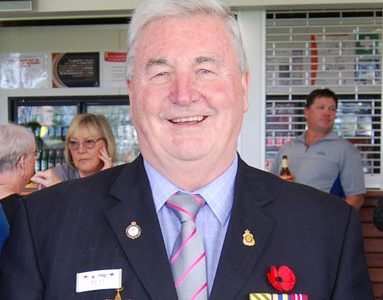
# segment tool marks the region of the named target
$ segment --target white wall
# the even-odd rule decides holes
[[[0,27],[0,52],[24,52],[28,51],[33,52],[74,51],[105,50],[126,51],[126,42],[127,26],[123,25],[94,25],[92,26],[52,26],[30,27]]]
[[[239,149],[241,157],[249,164],[258,168],[262,168],[264,163],[265,136],[265,132],[264,128],[265,124],[265,69],[265,12],[261,10],[249,10],[238,13],[238,21],[240,25],[245,49],[249,66],[250,78],[250,84],[248,96],[249,102],[249,109],[245,115],[244,123],[242,129],[239,142]]]

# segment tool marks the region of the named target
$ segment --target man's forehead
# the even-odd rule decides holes
[[[188,33],[196,33],[212,35],[216,34],[215,30],[211,30],[213,28],[226,28],[222,19],[217,16],[201,13],[194,13],[190,14],[174,16],[164,16],[156,18],[150,21],[143,26],[138,37],[138,41],[143,36],[149,35],[152,39],[157,40],[161,40],[167,36],[162,34],[160,35],[152,35],[152,32],[157,31],[163,31],[176,32],[183,29]],[[205,29],[210,26],[210,30]]]
[[[325,102],[329,101],[333,102],[335,105],[335,101],[336,102],[334,98],[326,96],[318,96],[320,97],[316,97],[314,100],[314,103],[322,102],[327,101]]]

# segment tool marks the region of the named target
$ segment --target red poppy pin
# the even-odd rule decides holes
[[[270,283],[275,289],[279,291],[283,291],[287,292],[292,290],[296,282],[296,277],[293,271],[288,267],[283,265],[278,268],[273,265],[273,266],[270,267],[270,271],[267,273],[267,277]]]

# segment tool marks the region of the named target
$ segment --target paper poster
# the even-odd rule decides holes
[[[126,68],[127,52],[104,52],[103,69],[103,86],[108,87],[126,87]]]
[[[53,69],[52,76],[52,84],[53,88],[89,87],[100,87],[100,81],[99,52],[90,52],[88,53],[52,53],[52,65]]]
[[[45,88],[49,87],[48,58],[48,54],[40,53],[35,54],[31,53],[9,53],[5,54],[0,54],[0,87],[3,89],[17,89],[24,88],[28,89]]]

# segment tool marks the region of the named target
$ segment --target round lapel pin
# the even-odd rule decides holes
[[[132,221],[130,225],[126,228],[126,234],[130,239],[134,239],[138,238],[141,234],[141,229],[139,225],[134,221]]]
[[[254,246],[255,244],[255,240],[253,236],[250,232],[249,230],[245,230],[243,236],[243,244],[247,246]]]

